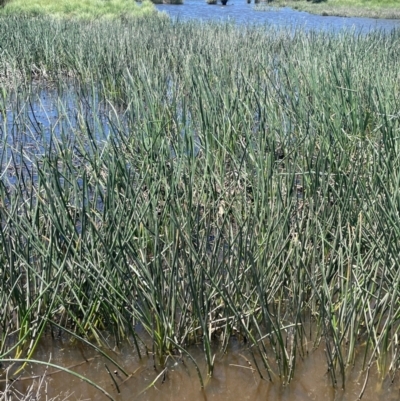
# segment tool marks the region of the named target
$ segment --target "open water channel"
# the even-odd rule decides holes
[[[255,400],[298,401],[312,400],[343,401],[357,400],[362,392],[364,401],[375,401],[383,398],[387,401],[398,400],[400,396],[400,386],[398,380],[391,381],[389,377],[382,381],[378,372],[371,370],[368,377],[368,384],[363,391],[367,376],[358,365],[349,369],[345,390],[333,387],[329,376],[323,343],[315,350],[310,346],[309,354],[297,363],[294,379],[290,384],[283,386],[278,376],[272,381],[260,379],[252,364],[247,350],[238,343],[233,345],[227,354],[217,354],[214,376],[206,381],[205,387],[202,391],[195,368],[189,359],[170,358],[167,363],[167,370],[161,375],[161,369],[154,369],[154,362],[151,354],[139,360],[132,346],[123,346],[108,352],[132,375],[127,378],[90,348],[46,336],[41,343],[34,359],[49,361],[60,366],[68,367],[77,372],[88,377],[108,391],[117,400],[219,400]],[[391,30],[400,27],[400,21],[356,18],[323,17],[295,11],[287,8],[256,11],[254,4],[249,4],[244,0],[229,0],[228,6],[214,5],[207,5],[204,0],[185,0],[185,5],[158,5],[157,8],[173,17],[184,19],[223,20],[233,20],[238,23],[246,22],[295,28],[332,30],[351,29],[366,31],[373,29]],[[43,399],[55,397],[59,400],[102,400],[108,399],[99,391],[77,378],[62,372],[54,373],[54,369],[47,369],[47,393]],[[46,118],[35,121],[38,132],[54,126],[52,120],[60,121],[59,109],[47,99],[52,95],[40,93],[41,107],[37,106],[43,113],[42,106],[47,104],[54,110],[47,110]],[[23,379],[13,385],[24,394],[37,375],[45,372],[31,364],[20,377]],[[202,372],[206,371],[203,350],[194,348],[189,351],[196,359]],[[100,118],[97,123],[106,137],[109,132],[109,127]],[[1,398],[5,383],[0,381],[0,399],[8,398]],[[68,96],[64,104],[68,108],[70,100]],[[8,121],[15,121],[14,117],[9,113]],[[105,364],[112,371],[112,380]],[[68,124],[76,125],[78,121],[74,120]],[[3,120],[3,127],[11,129]]]
[[[339,31],[345,29],[354,29],[358,31],[368,32],[372,29],[376,29],[388,31],[396,28],[400,28],[400,20],[391,20],[364,18],[349,18],[314,15],[309,13],[297,11],[289,8],[265,7],[261,8],[253,2],[249,5],[246,0],[228,0],[227,6],[222,6],[219,0],[217,5],[208,5],[205,0],[184,0],[184,5],[157,5],[157,9],[166,13],[172,17],[182,19],[193,19],[207,21],[211,20],[216,21],[225,21],[230,20],[240,24],[247,23],[286,28],[288,27],[295,28],[333,31]]]

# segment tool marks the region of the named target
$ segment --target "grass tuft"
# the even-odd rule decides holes
[[[33,16],[44,15],[52,15],[58,17],[78,18],[87,19],[126,17],[140,16],[149,15],[156,12],[152,1],[146,1],[139,3],[129,0],[60,0],[56,1],[50,0],[31,0],[27,1],[21,0],[13,0],[5,3],[0,12],[6,15],[10,15],[21,14]]]

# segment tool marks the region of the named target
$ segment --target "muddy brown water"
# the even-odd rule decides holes
[[[298,401],[313,400],[336,401],[357,401],[364,386],[366,375],[357,365],[348,371],[345,390],[333,387],[327,369],[326,357],[322,345],[317,350],[310,350],[307,357],[297,361],[294,379],[287,385],[283,385],[278,377],[274,377],[272,382],[260,379],[259,375],[248,365],[251,358],[247,350],[239,344],[233,344],[226,354],[217,354],[213,378],[207,378],[205,360],[201,346],[189,350],[196,359],[205,380],[205,389],[201,389],[197,373],[192,362],[187,358],[180,360],[179,356],[167,359],[167,369],[164,376],[161,368],[154,369],[154,361],[152,355],[144,356],[140,360],[132,346],[126,345],[118,350],[106,352],[120,363],[132,377],[128,379],[108,361],[91,348],[65,341],[46,338],[40,345],[35,355],[35,359],[48,361],[66,367],[92,380],[102,387],[116,400],[162,400],[191,400],[195,401],[254,400]],[[41,399],[49,399],[56,396],[58,400],[108,400],[106,396],[93,387],[81,380],[64,372],[52,374],[55,369],[47,368],[47,390]],[[396,376],[394,382],[388,378],[382,380],[375,369],[371,369],[365,391],[361,400],[368,401],[384,400],[392,401],[400,399],[400,378]],[[31,364],[21,375],[22,380],[14,384],[23,394],[33,381],[28,377],[44,373],[44,368]],[[109,368],[120,390],[119,395],[105,365]],[[153,387],[150,385],[159,376]]]

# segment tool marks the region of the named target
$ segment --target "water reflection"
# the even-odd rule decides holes
[[[113,131],[113,127],[119,127],[121,121],[113,111],[99,96],[98,92],[93,90],[83,95],[76,86],[68,86],[64,89],[57,89],[45,86],[34,88],[31,93],[22,94],[11,92],[6,102],[6,112],[0,115],[0,139],[1,143],[0,154],[0,180],[4,180],[9,184],[16,185],[17,177],[21,172],[28,174],[34,173],[34,166],[46,153],[59,151],[59,145],[63,142],[63,147],[69,149],[83,149],[90,153],[93,146],[103,146]],[[38,178],[34,176],[34,182]]]
[[[400,20],[389,20],[365,18],[348,18],[329,16],[320,16],[298,11],[288,8],[280,8],[272,7],[265,11],[258,11],[254,4],[248,4],[246,0],[229,0],[228,6],[216,5],[208,5],[205,0],[184,0],[184,5],[158,5],[156,6],[159,11],[164,11],[172,17],[182,19],[188,19],[222,21],[232,20],[240,24],[246,23],[265,24],[266,26],[300,28],[331,31],[338,31],[344,29],[353,29],[365,31],[369,31],[375,29],[389,31],[396,28],[400,28]]]

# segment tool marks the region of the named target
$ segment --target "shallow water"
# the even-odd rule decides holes
[[[205,0],[184,0],[184,5],[156,5],[157,9],[165,12],[173,17],[182,19],[211,20],[232,20],[240,24],[245,23],[254,23],[277,27],[286,27],[312,29],[317,30],[338,31],[344,29],[355,29],[358,31],[369,31],[375,29],[389,31],[395,28],[400,28],[400,20],[390,20],[362,18],[325,17],[295,10],[288,8],[271,8],[266,11],[260,11],[256,9],[254,3],[248,4],[246,0],[229,0],[227,6],[217,5],[208,5]]]
[[[39,87],[24,95],[11,93],[8,99],[5,113],[0,113],[0,179],[12,185],[16,183],[17,170],[28,172],[43,155],[56,149],[58,141],[67,143],[71,149],[81,146],[90,151],[89,135],[82,136],[81,132],[90,132],[98,147],[105,142],[116,126],[120,125],[120,120],[111,108],[106,106],[95,91],[82,96],[73,85],[72,86],[60,91],[50,87]]]
[[[283,386],[278,377],[274,377],[272,383],[268,380],[260,380],[248,351],[239,344],[233,344],[227,355],[217,354],[214,375],[211,379],[206,379],[206,370],[203,362],[204,358],[201,347],[189,350],[198,362],[205,381],[205,389],[201,389],[197,374],[191,361],[187,359],[181,360],[177,357],[168,361],[166,374],[159,377],[154,386],[145,390],[161,373],[163,369],[154,370],[153,358],[149,356],[139,359],[131,346],[127,346],[109,353],[114,358],[133,376],[128,379],[108,361],[101,357],[94,351],[85,347],[48,338],[41,343],[35,358],[48,361],[51,355],[51,362],[71,369],[91,379],[101,386],[116,400],[181,400],[206,401],[254,400],[301,401],[312,400],[337,401],[353,401],[358,399],[365,381],[365,372],[360,373],[359,365],[349,370],[345,389],[333,388],[327,370],[327,363],[322,345],[316,350],[310,350],[309,355],[303,360],[298,360],[294,378],[289,385]],[[60,400],[67,396],[71,400],[107,400],[106,396],[79,379],[65,373],[58,373],[48,376],[47,397],[61,395]],[[362,401],[374,401],[385,398],[385,401],[398,401],[400,385],[396,380],[392,385],[390,380],[381,381],[375,370],[371,369],[367,386]],[[43,369],[32,366],[23,372],[22,377],[43,373]],[[32,380],[23,380],[15,385],[23,392]],[[120,389],[119,395],[105,366],[109,368]],[[54,369],[48,369],[47,374],[51,373]],[[85,363],[85,359],[95,358]]]

